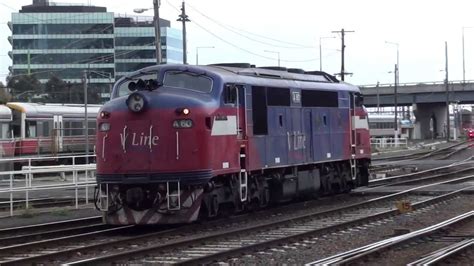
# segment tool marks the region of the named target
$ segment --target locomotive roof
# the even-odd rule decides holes
[[[147,73],[157,71],[161,68],[171,69],[175,68],[179,70],[199,71],[203,70],[218,76],[225,82],[234,83],[249,84],[258,86],[277,87],[299,88],[331,90],[340,90],[358,92],[360,91],[358,87],[338,80],[334,77],[324,72],[317,71],[307,72],[305,74],[285,71],[285,68],[274,69],[253,67],[238,67],[239,64],[223,64],[199,66],[191,65],[178,65],[168,64],[166,65],[157,65],[148,67],[132,73],[126,76],[132,77],[142,73]]]
[[[0,121],[11,121],[12,119],[12,114],[11,109],[4,105],[0,105]]]
[[[56,115],[83,117],[85,112],[83,104],[70,104],[34,103],[11,102],[6,104],[9,108],[25,113],[27,117],[40,117]],[[88,117],[96,117],[100,109],[101,105],[92,104],[88,104],[87,109],[88,113]]]

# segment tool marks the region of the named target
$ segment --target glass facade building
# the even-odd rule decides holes
[[[118,78],[132,71],[148,66],[155,65],[156,61],[155,32],[153,22],[153,18],[149,17],[121,17],[117,16],[115,19],[115,53],[116,77]],[[170,28],[170,22],[160,18],[161,36],[162,63],[182,63],[183,54],[182,41],[182,36],[181,31]]]
[[[108,99],[112,82],[129,72],[148,66],[156,64],[155,51],[155,36],[152,18],[140,17],[135,18],[115,16],[114,12],[107,12],[105,7],[73,5],[62,5],[54,3],[50,3],[46,0],[33,0],[33,5],[23,6],[19,13],[12,13],[12,19],[8,24],[13,34],[9,39],[13,49],[9,54],[14,64],[10,68],[11,75],[34,74],[41,83],[46,83],[52,75],[70,83],[83,83],[84,70],[89,73],[88,78],[89,88],[99,94],[104,102]],[[162,36],[161,40],[164,63],[182,63],[182,31],[170,28],[170,21],[160,19],[161,31]]]

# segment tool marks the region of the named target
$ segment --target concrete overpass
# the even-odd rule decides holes
[[[411,106],[416,117],[414,139],[426,139],[435,136],[441,137],[446,134],[446,125],[447,121],[446,108],[446,95],[447,97],[446,84],[443,82],[424,82],[420,83],[401,83],[397,88],[397,101],[398,106]],[[364,97],[364,104],[368,107],[375,107],[394,106],[394,84],[379,84],[377,85],[371,85],[359,86]],[[450,103],[468,104],[474,104],[474,80],[464,81],[450,81],[448,86],[449,100]],[[454,126],[451,122],[451,129]]]
[[[414,104],[427,103],[446,103],[446,86],[444,82],[424,82],[422,83],[403,83],[398,85],[397,92],[398,105],[410,106]],[[388,106],[394,106],[394,84],[380,84],[378,85],[367,85],[359,86],[364,97],[364,103],[367,107]],[[474,103],[474,80],[464,82],[460,81],[450,81],[449,86],[450,102],[457,102],[463,104],[467,104]]]

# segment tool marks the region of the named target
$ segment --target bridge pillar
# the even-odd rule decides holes
[[[446,125],[447,121],[446,116],[446,103],[419,103],[417,104],[413,104],[413,110],[416,120],[414,130],[414,139],[427,139],[446,138]]]

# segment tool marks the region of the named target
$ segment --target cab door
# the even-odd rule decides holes
[[[54,146],[56,150],[56,152],[62,152],[63,150],[64,126],[63,128],[63,117],[60,115],[54,115],[53,118],[53,132],[52,137],[53,137],[52,141],[54,142]]]

